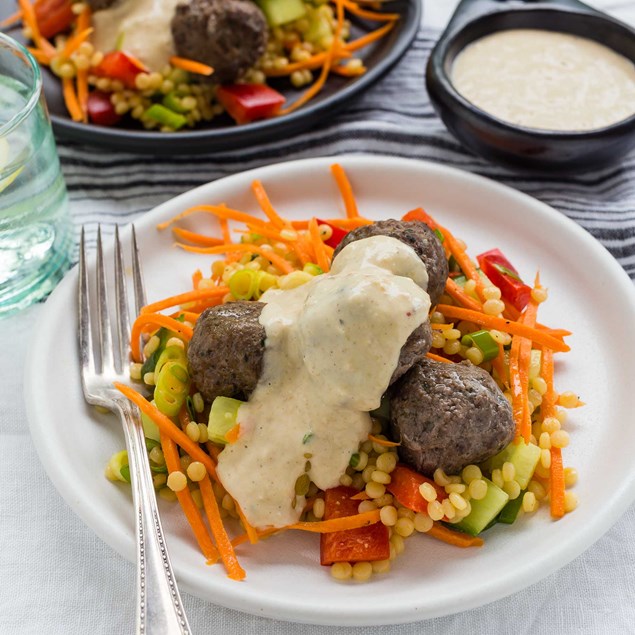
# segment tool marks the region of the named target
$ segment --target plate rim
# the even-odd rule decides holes
[[[502,580],[485,585],[457,607],[454,597],[448,597],[433,609],[410,607],[410,611],[404,612],[402,606],[388,611],[382,606],[366,607],[363,617],[347,609],[334,610],[328,615],[314,613],[309,615],[304,606],[291,605],[279,598],[267,599],[266,606],[258,606],[253,597],[248,598],[253,605],[245,606],[245,594],[231,586],[223,587],[223,592],[215,596],[215,602],[226,607],[261,616],[297,622],[341,626],[395,624],[442,616],[481,606],[512,594],[540,580],[564,566],[598,540],[618,519],[635,498],[635,469],[609,499],[608,513],[598,514],[595,520],[578,532],[577,540],[561,546],[557,562],[545,562],[542,558],[525,567],[526,576]],[[630,279],[624,270],[605,248],[579,225],[550,206],[524,193],[485,177],[434,162],[378,155],[348,154],[335,157],[320,157],[276,163],[231,175],[192,189],[159,205],[142,217],[149,224],[165,213],[165,209],[175,205],[182,199],[199,194],[221,182],[227,184],[234,180],[258,177],[264,180],[271,171],[276,172],[292,165],[311,169],[322,168],[336,160],[346,168],[348,164],[360,165],[387,162],[397,167],[401,165],[435,173],[445,173],[511,196],[532,207],[538,215],[548,216],[565,226],[603,259],[614,275],[613,281],[618,284],[631,311],[635,316],[635,290]],[[45,333],[46,312],[36,330],[27,352],[24,376],[24,392],[30,431],[40,459],[49,477],[62,497],[75,513],[103,540],[130,561],[134,561],[134,544],[131,536],[124,536],[123,544],[99,524],[88,520],[90,516],[80,500],[73,497],[73,492],[59,486],[64,480],[53,459],[45,453],[37,440],[37,411],[36,388],[31,378],[37,362],[36,350]],[[184,589],[210,602],[210,598],[196,588],[190,575],[176,563],[177,575]],[[73,292],[71,287],[78,276],[76,266],[50,298],[56,299]],[[47,303],[50,311],[53,304],[50,299]]]

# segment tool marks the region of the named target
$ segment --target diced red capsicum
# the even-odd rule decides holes
[[[37,0],[34,5],[34,10],[37,24],[42,36],[48,39],[68,29],[74,21],[76,17],[72,9],[72,0]]]
[[[132,56],[122,51],[112,51],[104,55],[100,64],[94,69],[94,73],[98,76],[120,81],[128,88],[135,88],[137,75],[148,70],[141,62]]]
[[[286,99],[282,94],[268,86],[259,84],[235,84],[218,87],[216,95],[218,100],[230,116],[234,119],[237,124],[245,124],[256,120],[268,118],[277,114]]]
[[[390,555],[390,547],[388,529],[383,523],[378,522],[372,525],[350,530],[321,534],[320,539],[320,557],[322,565],[330,565],[336,562],[346,562],[375,561],[388,559]],[[355,488],[341,486],[327,490],[324,495],[325,507],[324,519],[328,520],[358,514],[359,501],[350,498],[359,493]]]
[[[334,225],[324,220],[316,219],[318,223],[322,225],[326,225],[332,229],[332,234],[329,239],[324,241],[324,243],[334,249],[339,245],[342,240],[349,232]]]
[[[509,261],[499,249],[492,249],[477,256],[477,260],[481,269],[491,282],[501,290],[502,299],[515,307],[518,311],[522,311],[526,306],[529,301],[531,293],[531,288],[522,281],[517,271]]]
[[[424,483],[428,483],[434,487],[437,493],[437,500],[441,501],[448,497],[444,488],[437,485],[434,481],[403,465],[398,464],[391,474],[391,481],[386,487],[389,492],[394,496],[401,505],[416,512],[420,512],[427,513],[428,501],[422,497],[418,487]]]

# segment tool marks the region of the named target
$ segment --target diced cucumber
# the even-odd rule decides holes
[[[255,0],[263,12],[269,25],[273,27],[279,26],[293,21],[303,17],[306,13],[306,8],[303,0]]]
[[[513,524],[517,517],[521,507],[524,494],[522,490],[517,498],[509,501],[504,507],[500,513],[498,518],[498,522],[506,524]]]
[[[208,423],[208,437],[213,443],[227,444],[226,433],[236,425],[238,410],[244,402],[232,398],[222,397],[217,397],[213,402],[210,411]]]
[[[488,486],[487,495],[481,500],[470,499],[471,510],[470,514],[453,526],[474,536],[475,536],[485,529],[493,519],[494,520],[509,500],[508,494],[498,487],[488,479],[484,479]]]
[[[498,454],[490,459],[490,466],[492,470],[501,468],[505,462],[509,462],[513,464],[515,469],[515,474],[514,478],[518,483],[522,491],[526,489],[538,462],[541,452],[539,447],[533,444],[525,444],[523,440],[517,444],[511,443]]]

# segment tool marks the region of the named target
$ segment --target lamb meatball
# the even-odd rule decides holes
[[[265,346],[265,328],[258,322],[264,303],[244,301],[228,303],[206,309],[196,322],[193,336],[188,349],[188,360],[193,381],[205,399],[210,401],[219,396],[247,398],[255,388],[261,373]]]
[[[356,228],[345,236],[334,252],[334,258],[347,245],[351,242],[377,235],[385,235],[398,239],[413,248],[422,261],[426,266],[429,278],[427,291],[430,296],[432,305],[436,305],[443,292],[448,275],[448,265],[443,248],[438,238],[426,224],[420,221],[402,221],[390,219]]]
[[[390,425],[393,438],[401,441],[398,451],[401,460],[419,472],[431,476],[438,467],[450,474],[455,474],[468,464],[481,462],[496,454],[513,440],[515,429],[510,405],[490,375],[482,369],[467,362],[457,364],[434,361],[426,358],[413,366],[410,370],[390,391],[391,418]]]
[[[430,350],[432,333],[429,321],[427,321],[412,332],[401,350],[398,364],[391,377],[390,382],[391,385],[401,377],[418,361],[425,359],[426,353]]]
[[[233,83],[255,64],[265,51],[268,37],[268,29],[266,19],[260,8],[251,0],[190,0],[190,2],[177,5],[171,24],[172,34],[177,55],[205,63],[215,68],[214,79],[219,83]]]

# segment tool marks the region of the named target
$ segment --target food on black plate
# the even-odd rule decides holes
[[[334,258],[348,243],[377,235],[387,235],[398,239],[413,248],[426,266],[429,278],[427,291],[433,306],[437,304],[443,292],[448,275],[448,263],[442,246],[437,236],[425,223],[418,221],[402,221],[390,219],[359,227],[347,234],[334,252]]]
[[[413,366],[409,371],[390,391],[391,416],[390,423],[392,436],[401,443],[398,449],[400,459],[421,473],[431,476],[438,467],[450,474],[458,473],[467,465],[480,463],[497,453],[512,441],[515,429],[511,406],[489,373],[469,362],[449,363],[425,359]]]
[[[268,24],[262,11],[252,0],[192,0],[178,5],[171,23],[171,29],[176,51],[179,56],[199,61],[213,67],[215,80],[221,83],[233,83],[256,64],[265,51],[268,39]]]

